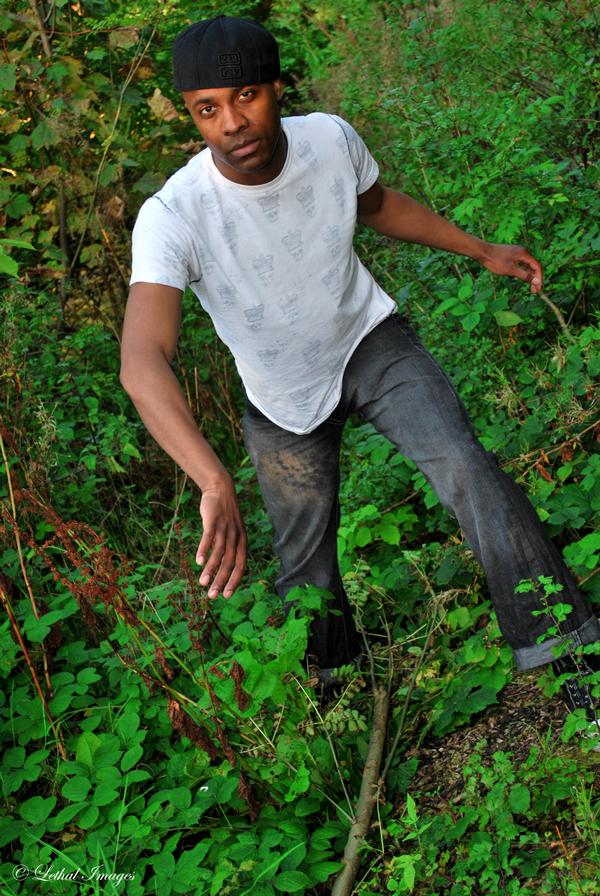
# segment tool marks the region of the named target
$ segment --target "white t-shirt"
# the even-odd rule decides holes
[[[352,241],[357,218],[357,197],[377,181],[379,167],[351,125],[333,114],[316,113],[281,119],[289,147],[284,167],[276,179],[259,186],[240,185],[224,177],[215,166],[210,150],[205,149],[167,180],[163,188],[142,205],[133,232],[132,283],[139,281],[164,284],[184,290],[188,285],[212,319],[216,332],[232,353],[249,399],[265,416],[284,429],[300,434],[310,432],[329,416],[339,401],[344,369],[355,347],[373,327],[396,310],[395,301],[382,290],[355,254]]]

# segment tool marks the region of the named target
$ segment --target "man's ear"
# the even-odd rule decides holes
[[[284,90],[281,80],[277,79],[272,82],[275,94],[277,101],[280,101],[282,98]]]

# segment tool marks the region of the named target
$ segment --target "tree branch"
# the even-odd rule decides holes
[[[378,688],[374,692],[374,702],[372,728],[367,757],[363,773],[360,791],[355,813],[355,819],[351,827],[343,857],[344,868],[338,876],[331,892],[331,896],[350,896],[360,863],[359,848],[368,832],[370,820],[379,790],[379,775],[386,732],[389,708],[389,697],[386,689]]]

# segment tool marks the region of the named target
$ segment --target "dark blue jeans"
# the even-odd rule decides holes
[[[538,591],[515,595],[514,586],[522,579],[536,579],[539,575],[551,576],[565,588],[555,599],[572,604],[573,609],[561,628],[576,645],[600,641],[600,626],[525,494],[500,468],[494,455],[484,450],[448,377],[424,347],[406,319],[395,313],[374,328],[357,347],[345,369],[341,399],[332,415],[309,434],[297,435],[275,425],[249,402],[243,420],[246,446],[257,473],[260,488],[274,531],[274,548],[281,564],[276,585],[286,611],[291,607],[284,597],[293,586],[313,584],[333,592],[334,600],[329,606],[341,610],[341,616],[329,613],[313,621],[307,652],[315,656],[320,668],[339,666],[350,661],[362,649],[337,564],[337,530],[339,523],[339,449],[345,421],[353,411],[387,437],[404,456],[412,458],[433,487],[444,507],[456,518],[474,554],[485,571],[490,595],[502,634],[513,651],[518,671],[545,664],[554,658],[552,648],[565,638],[553,636],[536,643],[553,623],[548,615],[532,616],[532,611],[544,608]]]

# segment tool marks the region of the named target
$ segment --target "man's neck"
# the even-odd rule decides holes
[[[235,183],[251,186],[256,186],[266,184],[275,179],[282,171],[287,158],[288,142],[284,131],[281,126],[279,133],[272,155],[268,162],[259,169],[248,172],[238,172],[228,166],[223,166],[219,159],[212,155],[214,164],[223,176]]]

